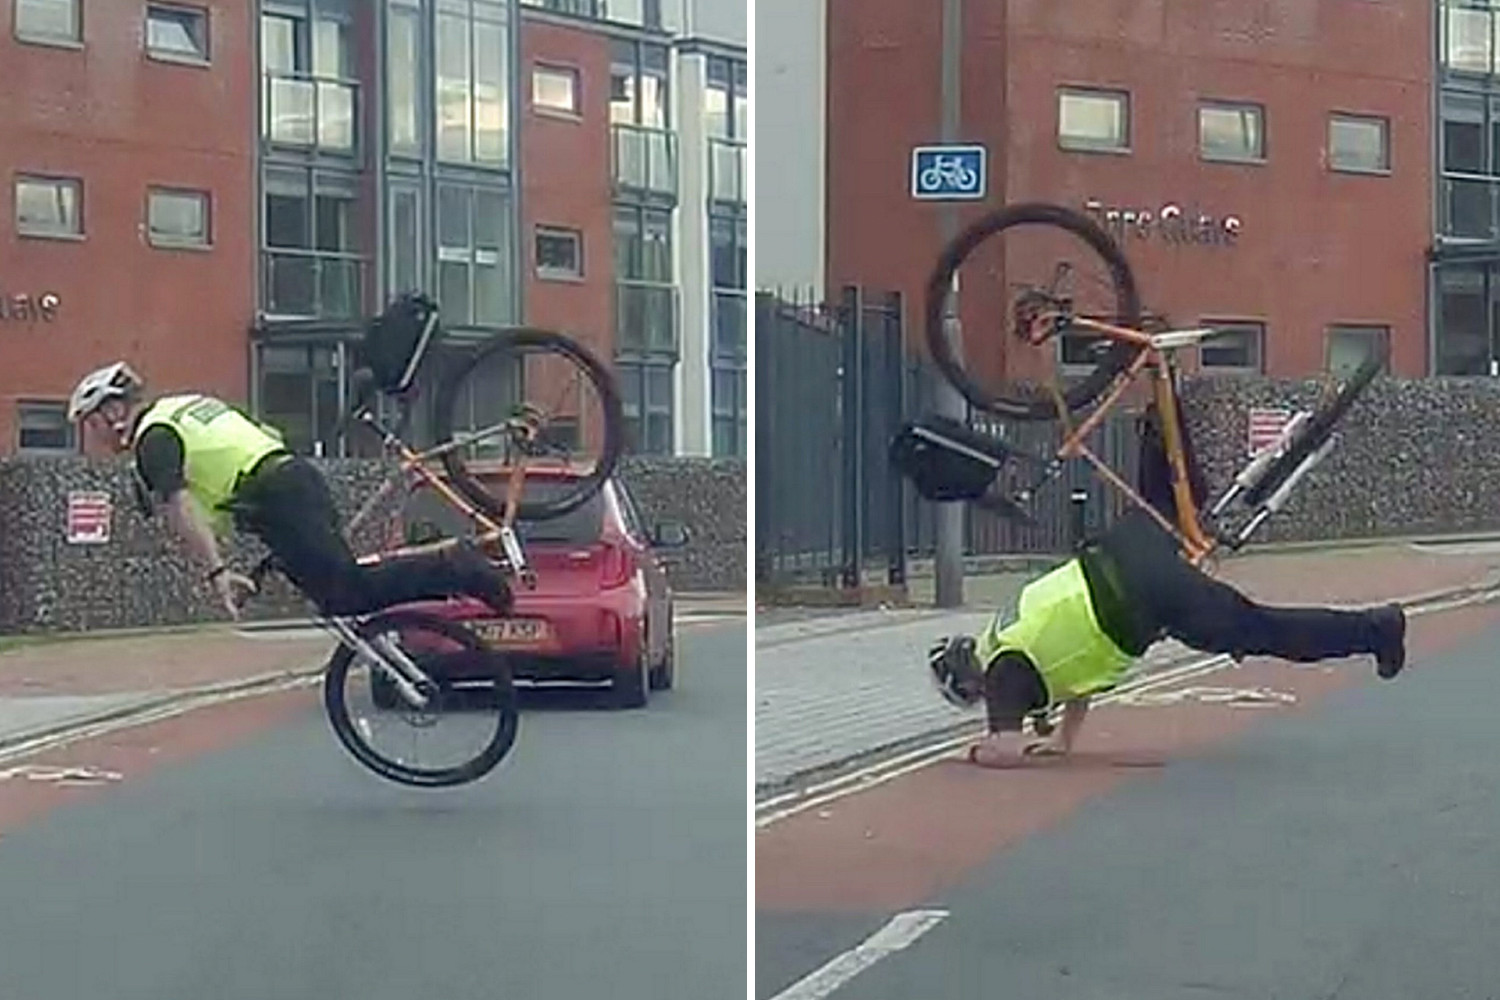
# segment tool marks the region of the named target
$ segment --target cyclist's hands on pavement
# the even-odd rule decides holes
[[[237,621],[240,616],[240,604],[244,596],[255,593],[257,589],[255,584],[249,577],[227,570],[215,576],[213,583],[223,605]]]
[[[968,758],[971,763],[985,768],[1011,769],[1024,766],[1037,759],[1056,759],[1066,757],[1068,750],[1058,741],[1049,739],[1021,743],[1017,737],[991,733],[970,748]]]

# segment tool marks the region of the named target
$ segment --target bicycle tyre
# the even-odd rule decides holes
[[[521,521],[543,521],[562,516],[590,500],[614,471],[623,448],[624,416],[618,387],[611,372],[577,341],[557,332],[527,327],[504,330],[449,375],[438,401],[436,424],[437,443],[441,445],[454,439],[455,417],[462,384],[483,363],[500,351],[537,346],[563,356],[582,371],[598,394],[603,413],[603,445],[595,467],[588,475],[578,478],[576,487],[548,500],[519,500],[516,516]],[[470,470],[459,448],[443,453],[442,462],[458,491],[493,518],[504,516],[504,500],[490,492]]]
[[[411,768],[389,760],[373,749],[360,733],[350,717],[344,682],[355,659],[355,649],[342,642],[330,657],[324,680],[324,704],[327,715],[338,740],[356,760],[381,777],[407,786],[432,788],[448,787],[470,783],[490,773],[513,748],[519,728],[519,713],[514,686],[504,660],[496,655],[495,660],[502,668],[497,677],[500,702],[495,733],[483,750],[469,761],[455,767],[432,769]],[[394,627],[418,628],[441,635],[460,645],[468,652],[495,654],[469,630],[456,622],[418,611],[396,611],[377,614],[359,625],[356,630],[365,639]]]
[[[1137,328],[1141,318],[1141,304],[1133,272],[1118,245],[1105,230],[1081,212],[1050,203],[1017,203],[997,210],[973,222],[944,247],[926,285],[925,334],[930,353],[943,375],[973,407],[1013,419],[1044,421],[1060,417],[1052,396],[1032,397],[993,392],[968,374],[944,332],[945,303],[955,272],[982,242],[1006,230],[1028,224],[1060,228],[1080,238],[1099,256],[1110,272],[1116,300],[1115,324]],[[1138,347],[1116,341],[1090,373],[1064,388],[1063,396],[1069,411],[1081,410],[1097,399],[1136,356]]]
[[[1258,506],[1272,495],[1307,457],[1323,445],[1353,404],[1366,389],[1383,366],[1386,354],[1382,353],[1367,358],[1345,384],[1341,386],[1333,401],[1316,411],[1285,452],[1270,465],[1259,481],[1246,491],[1242,501],[1250,507]]]

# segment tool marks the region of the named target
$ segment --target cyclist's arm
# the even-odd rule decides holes
[[[210,570],[220,565],[222,561],[215,536],[207,517],[185,488],[184,453],[181,437],[167,427],[158,426],[147,429],[136,446],[136,465],[140,480],[154,498],[165,506],[169,525],[177,536],[182,539],[192,553]]]

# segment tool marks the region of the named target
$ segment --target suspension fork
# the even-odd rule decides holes
[[[351,619],[343,617],[333,617],[320,622],[326,630],[331,632],[352,649],[372,662],[398,689],[409,704],[415,707],[425,707],[430,698],[417,686],[429,684],[431,680],[387,633],[378,634],[373,642],[365,639],[350,623]]]

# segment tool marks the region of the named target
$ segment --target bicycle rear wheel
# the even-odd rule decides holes
[[[423,688],[429,699],[427,706],[413,706],[379,667],[345,643],[333,653],[324,678],[324,703],[333,731],[351,755],[375,773],[395,782],[416,787],[446,787],[472,782],[492,771],[515,745],[520,716],[507,662],[460,624],[418,611],[397,611],[378,614],[356,628],[366,642],[390,634],[431,682]],[[427,763],[416,760],[418,741],[441,754],[441,762]],[[411,747],[405,754],[397,750],[402,744]]]
[[[545,475],[523,481],[515,515],[519,521],[543,521],[559,517],[590,501],[613,472],[623,447],[623,408],[614,377],[588,350],[564,334],[532,328],[513,328],[498,335],[450,373],[438,398],[436,428],[439,446],[465,441],[443,453],[442,462],[460,493],[492,517],[503,518],[509,489],[506,471],[520,463]],[[520,414],[526,414],[538,435],[531,441],[519,441],[511,431]]]
[[[1307,457],[1322,447],[1345,415],[1383,367],[1388,354],[1384,350],[1368,357],[1337,393],[1332,401],[1320,408],[1301,429],[1285,452],[1271,463],[1259,481],[1245,491],[1243,502],[1250,507],[1256,507],[1272,496]]]
[[[1008,231],[1032,226],[1045,230],[1029,253],[1005,246],[991,267],[1000,273],[1005,286],[1016,286],[1003,302],[1007,323],[1019,324],[1038,309],[1058,302],[1060,289],[1012,279],[1029,275],[1034,278],[1051,267],[1053,286],[1065,275],[1078,270],[1077,263],[1096,274],[1093,301],[1076,310],[1071,294],[1065,297],[1074,314],[1129,328],[1140,327],[1141,305],[1133,273],[1114,239],[1086,215],[1062,206],[1044,203],[1020,203],[999,209],[973,222],[944,248],[927,282],[925,308],[925,336],[931,355],[942,373],[975,408],[1018,420],[1053,420],[1059,416],[1053,396],[1043,389],[991,388],[961,359],[946,330],[945,315],[948,296],[961,267],[974,260],[982,244]],[[1097,399],[1136,355],[1138,347],[1121,342],[1111,342],[1083,360],[1093,366],[1084,376],[1062,384],[1062,394],[1069,411],[1081,410]],[[992,289],[981,289],[980,298],[990,297]],[[1020,330],[1007,325],[1007,332],[1019,335]],[[1024,343],[1016,336],[1004,343]],[[1069,332],[1065,323],[1057,335]]]

